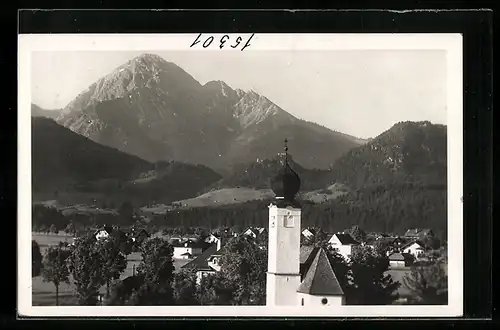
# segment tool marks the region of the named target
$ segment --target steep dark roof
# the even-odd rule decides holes
[[[309,246],[305,245],[300,247],[300,262],[301,264],[306,263],[306,262],[310,257],[315,248],[314,246]]]
[[[209,271],[214,271],[214,269],[208,265],[208,259],[214,254],[216,254],[217,250],[217,244],[213,244],[208,248],[200,255],[195,259],[188,263],[182,266],[181,268],[186,269],[192,269],[198,271],[204,270]]]
[[[147,235],[145,236],[150,237],[150,234],[144,229],[139,229],[141,230],[134,231],[132,232],[134,237],[136,238],[140,236],[142,234]]]
[[[343,245],[348,245],[350,244],[356,245],[360,244],[349,234],[346,234],[338,233],[336,234],[335,234]]]
[[[319,249],[318,247],[310,246],[301,246],[300,249],[300,263],[299,267],[300,267],[301,280],[303,280],[317,253]]]
[[[313,295],[342,295],[344,294],[332,267],[325,250],[321,248],[318,251],[304,278],[297,291],[298,292]]]

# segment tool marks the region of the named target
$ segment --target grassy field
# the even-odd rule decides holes
[[[32,306],[55,306],[56,302],[54,285],[51,283],[44,282],[41,276],[32,278]],[[32,233],[32,238],[39,243],[42,256],[50,245],[55,245],[62,241],[72,242],[72,237],[65,235]],[[70,275],[70,284],[61,284],[59,288],[59,305],[64,306],[76,305],[76,301],[73,294],[74,290],[74,284]],[[134,265],[137,270],[137,268],[141,260],[141,256],[139,252],[134,252],[127,257],[127,267],[120,277],[121,280],[134,274]],[[175,271],[180,271],[181,267],[190,260],[174,259],[174,263]],[[103,294],[107,291],[104,285],[99,291]]]
[[[255,200],[263,199],[272,197],[274,193],[269,189],[262,189],[258,190],[253,188],[247,188],[242,187],[238,188],[225,188],[209,192],[194,198],[187,199],[175,202],[180,204],[184,207],[200,207],[217,205],[234,204]]]

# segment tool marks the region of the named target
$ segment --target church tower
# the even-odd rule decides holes
[[[281,169],[271,181],[271,187],[275,195],[275,201],[269,205],[268,266],[266,289],[266,305],[271,306],[285,306],[300,305],[297,290],[301,283],[300,264],[301,208],[294,198],[300,188],[301,181],[297,173],[289,166],[287,140],[285,140],[285,151]]]

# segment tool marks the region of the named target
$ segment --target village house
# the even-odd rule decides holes
[[[203,248],[199,243],[188,240],[184,242],[180,242],[173,244],[172,244],[174,249],[173,254],[173,258],[178,259],[190,259],[194,257],[196,257],[202,254]]]
[[[106,226],[106,225],[101,228],[96,230],[94,233],[94,237],[98,240],[106,239],[110,237],[111,233],[113,232],[113,228],[110,226]]]
[[[317,235],[316,234],[315,230],[310,228],[307,228],[302,231],[302,236],[303,234],[304,238],[309,239],[313,237],[315,236],[313,235]]]
[[[341,255],[347,260],[349,260],[352,253],[353,247],[361,244],[355,240],[350,234],[342,233],[337,233],[332,236],[328,241],[328,242],[333,249]]]
[[[212,233],[205,238],[205,242],[211,244],[215,243],[220,239],[220,235]]]
[[[186,264],[181,267],[183,269],[194,271],[196,275],[196,284],[200,285],[202,278],[208,275],[213,274],[220,270],[219,264],[220,258],[217,257],[216,254],[218,250],[218,244],[213,244],[204,251],[192,261]]]
[[[405,253],[394,252],[389,255],[389,263],[392,268],[398,268],[411,266],[412,262],[413,263],[414,259],[413,255],[406,253]]]
[[[223,236],[214,234],[210,234],[205,240],[205,243],[211,244],[215,244],[218,252],[221,249],[223,245],[227,240],[228,239]]]
[[[133,242],[137,244],[140,244],[150,237],[150,234],[144,229],[132,229],[130,233],[130,236]]]
[[[268,232],[267,231],[266,228],[260,227],[250,227],[242,233],[245,235],[250,236],[254,238],[257,238]]]
[[[419,241],[415,240],[415,241],[410,242],[405,245],[401,247],[401,251],[404,253],[410,254],[417,260],[422,257],[425,251],[425,249],[424,244],[423,244]]]
[[[408,229],[405,233],[404,237],[408,239],[416,239],[423,240],[427,238],[431,238],[434,237],[434,232],[430,229],[426,229],[414,228],[412,229]]]

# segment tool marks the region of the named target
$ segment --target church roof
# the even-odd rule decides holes
[[[270,180],[271,189],[274,193],[277,200],[281,204],[289,206],[296,206],[295,196],[298,192],[300,190],[301,182],[299,175],[291,168],[288,162],[288,152],[287,141],[285,138],[285,148],[284,159],[282,162],[283,167],[279,170],[275,177]]]
[[[307,271],[304,278],[297,291],[298,292],[313,295],[342,295],[344,294],[332,267],[325,250],[321,248],[316,254],[315,257]]]

